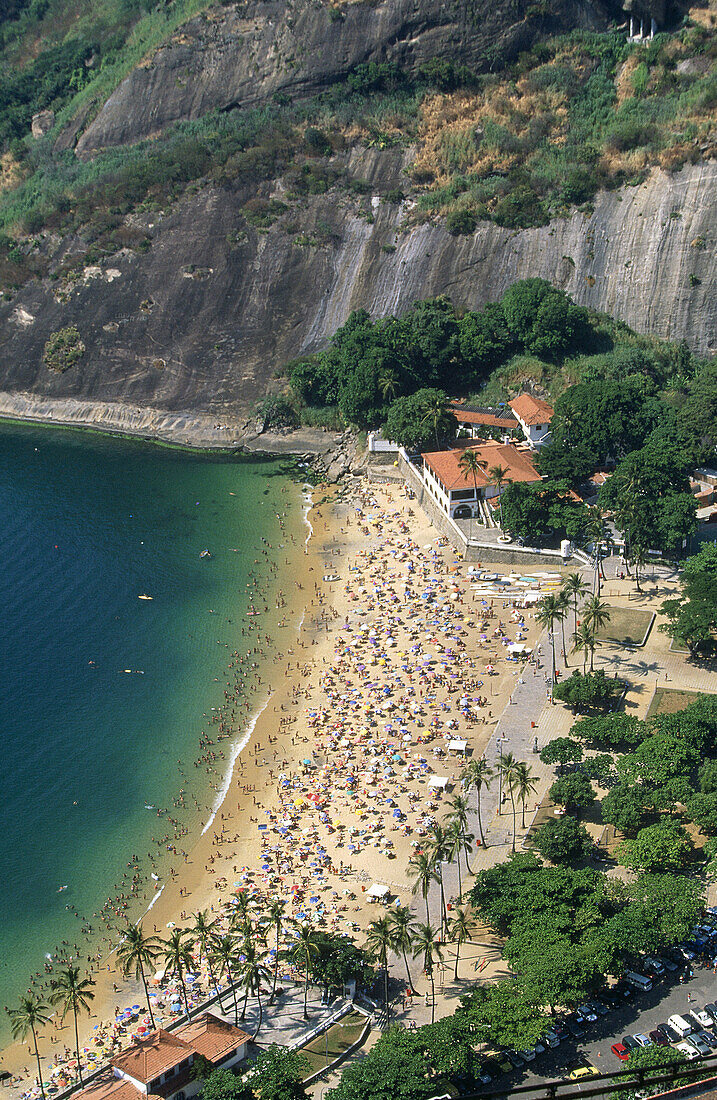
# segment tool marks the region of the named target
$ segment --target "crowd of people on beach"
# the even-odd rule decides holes
[[[242,839],[221,808],[212,823],[212,844],[205,868],[217,893],[211,909],[219,931],[229,926],[234,908],[248,898],[259,912],[274,897],[286,900],[287,917],[354,936],[374,915],[361,898],[369,878],[392,884],[394,902],[411,903],[405,868],[440,813],[442,800],[456,783],[469,751],[483,752],[499,687],[521,674],[537,632],[530,612],[515,597],[487,596],[474,583],[472,574],[440,537],[421,547],[410,534],[404,509],[380,504],[377,489],[355,492],[341,529],[355,552],[342,563],[342,581],[315,584],[305,595],[308,636],[280,652],[266,625],[270,602],[279,610],[286,603],[268,543],[252,574],[249,610],[242,629],[247,649],[231,653],[222,702],[209,716],[199,737],[198,755],[188,768],[178,760],[181,785],[173,806],[156,810],[161,827],[145,857],[133,854],[117,890],[90,919],[76,914],[87,937],[103,932],[95,952],[65,941],[32,981],[46,984],[56,966],[70,960],[104,968],[122,930],[161,889],[164,877],[177,878],[189,856],[191,819],[179,815],[189,809],[205,828],[211,808],[192,794],[194,769],[220,790],[231,743],[246,726],[260,693],[273,690],[268,680],[298,672],[294,688],[277,710],[279,736],[252,747],[271,784],[261,791],[245,780],[245,756],[236,759],[233,792],[256,837],[256,858],[249,862],[238,855]],[[146,1028],[140,1005],[118,1007],[114,1019],[98,1025],[94,1043],[85,1050],[89,1066]],[[170,1020],[181,1008],[174,978],[159,976],[152,997],[157,1024]],[[208,961],[195,944],[195,972],[191,975],[190,1006],[197,1006],[211,992]],[[72,1059],[58,1041],[55,1081],[73,1078]],[[323,631],[328,644],[311,654]],[[35,1100],[36,1088],[23,1092],[24,1100]],[[145,929],[152,932],[151,911],[144,918]],[[184,909],[177,919],[187,921],[192,915]],[[513,650],[522,642],[525,652],[518,657]]]

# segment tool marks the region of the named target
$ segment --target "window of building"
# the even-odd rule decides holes
[[[452,496],[453,500],[467,500],[474,499],[475,495],[474,490],[470,489],[471,490],[465,490],[453,491]]]

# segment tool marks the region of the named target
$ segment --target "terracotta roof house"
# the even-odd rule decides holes
[[[162,1100],[189,1100],[202,1090],[203,1081],[195,1075],[194,1058],[201,1055],[215,1067],[230,1068],[245,1058],[250,1036],[242,1030],[209,1013],[204,1013],[172,1032],[159,1028],[112,1058],[111,1069],[87,1085],[76,1095],[84,1100],[142,1100],[147,1097]]]
[[[534,448],[544,445],[550,439],[550,425],[554,411],[552,407],[546,402],[527,393],[523,393],[509,403],[525,435],[527,442]]]
[[[480,514],[480,500],[495,496],[498,491],[494,478],[488,470],[500,466],[506,470],[505,482],[536,482],[541,480],[529,453],[513,445],[491,440],[484,440],[467,447],[423,454],[423,480],[429,494],[440,508],[452,518],[469,518]],[[464,449],[476,454],[479,465],[475,478],[461,467],[460,462]]]
[[[470,406],[465,406],[457,403],[450,406],[449,411],[454,414],[458,422],[459,430],[466,432],[473,438],[486,434],[482,429],[489,428],[498,428],[504,435],[509,435],[511,431],[519,427],[517,419],[509,408],[495,409]]]

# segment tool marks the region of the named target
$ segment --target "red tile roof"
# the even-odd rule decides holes
[[[149,1038],[138,1042],[112,1059],[112,1065],[134,1079],[147,1084],[167,1070],[176,1066],[193,1054],[193,1048],[175,1034],[160,1028],[150,1034]]]
[[[507,470],[506,479],[513,482],[535,482],[541,480],[529,454],[516,448],[511,444],[503,444],[497,441],[488,440],[472,444],[466,448],[426,453],[422,455],[424,463],[431,469],[447,490],[463,489],[473,487],[474,481],[472,474],[466,474],[459,464],[464,450],[471,450],[477,454],[481,468],[476,474],[475,484],[480,488],[484,488],[494,483],[494,479],[489,476],[488,471],[491,467],[502,466]]]
[[[82,1100],[137,1100],[145,1095],[139,1092],[135,1085],[126,1080],[115,1076],[108,1070],[83,1088],[77,1095],[82,1097]],[[153,1094],[149,1094],[148,1100]]]
[[[529,394],[524,393],[509,403],[518,418],[528,425],[550,423],[554,412],[553,408],[544,401]]]
[[[251,1038],[245,1031],[208,1013],[204,1013],[177,1030],[177,1034],[197,1052],[211,1061],[219,1061],[243,1044],[249,1042]]]
[[[477,425],[510,429],[517,427],[517,423],[515,417],[511,416],[503,416],[487,411],[480,411],[463,408],[458,405],[452,405],[449,410],[456,416],[459,423],[473,424]]]

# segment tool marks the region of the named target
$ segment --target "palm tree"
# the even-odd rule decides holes
[[[469,789],[476,789],[476,808],[481,844],[484,849],[486,845],[481,818],[481,789],[489,789],[491,780],[495,774],[485,757],[473,760],[462,770],[460,778]]]
[[[184,976],[186,972],[191,970],[193,965],[190,943],[187,938],[188,934],[185,929],[174,928],[167,939],[162,942],[163,957],[169,971],[177,976],[181,986],[188,1021],[190,1019],[190,1012]]]
[[[32,1034],[34,1049],[38,1071],[38,1080],[41,1090],[42,1100],[45,1100],[45,1092],[38,1046],[37,1029],[46,1025],[50,1019],[48,1014],[49,1006],[35,993],[29,992],[19,998],[19,1007],[14,1009],[6,1008],[10,1021],[12,1037],[16,1040],[23,1041],[27,1038],[28,1034]]]
[[[445,428],[445,424],[447,415],[447,402],[444,395],[438,391],[434,391],[434,395],[431,399],[422,418],[422,422],[432,427],[435,436],[436,450],[440,450],[439,434],[439,428]]]
[[[433,823],[430,827],[429,837],[427,843],[429,857],[431,858],[434,868],[437,872],[440,889],[441,919],[441,931],[443,932],[447,918],[442,867],[443,862],[449,858],[449,844],[446,830],[439,823]]]
[[[588,542],[592,543],[594,564],[594,582],[593,587],[595,592],[599,597],[600,591],[600,580],[604,578],[601,555],[602,545],[608,542],[608,533],[605,512],[598,506],[590,508],[587,523],[584,530],[584,535]]]
[[[538,779],[531,771],[529,766],[524,762],[519,762],[515,768],[515,790],[522,807],[522,828],[525,829],[525,804],[528,796],[534,794],[538,784]]]
[[[242,951],[243,955],[239,962],[239,982],[245,989],[245,995],[241,1019],[245,1018],[248,998],[250,993],[256,993],[259,1015],[256,1029],[251,1039],[255,1041],[263,1020],[263,1005],[261,999],[261,982],[271,978],[271,972],[264,962],[265,955],[257,950],[255,942],[249,941],[243,945]]]
[[[273,982],[272,992],[269,1004],[273,1004],[275,999],[278,975],[279,955],[279,951],[280,939],[284,921],[286,900],[276,897],[269,902],[267,913],[267,928],[274,928],[276,937]]]
[[[582,613],[583,622],[589,627],[595,639],[600,628],[610,620],[610,611],[608,605],[602,602],[598,596],[593,596],[585,603]],[[591,662],[590,667],[592,672],[593,666],[593,661],[594,645],[591,651]]]
[[[460,948],[463,942],[470,939],[476,927],[475,922],[466,908],[458,907],[451,919],[449,929],[451,941],[456,943],[456,954],[454,978],[457,982],[458,979],[459,955]]]
[[[562,653],[565,669],[568,667],[565,638],[565,620],[570,609],[570,597],[563,587],[556,594],[558,604],[563,611],[563,615],[560,617]]]
[[[141,979],[143,986],[152,1028],[154,1029],[155,1023],[148,990],[145,968],[152,969],[159,954],[160,948],[160,940],[154,936],[146,936],[141,927],[141,923],[137,923],[127,929],[117,950],[117,959],[126,980],[132,973],[136,979]]]
[[[378,387],[384,400],[389,403],[395,398],[398,391],[398,379],[395,373],[391,371],[385,371],[379,376],[378,383]]]
[[[449,814],[447,821],[451,828],[457,826],[461,842],[457,852],[457,858],[460,872],[460,855],[462,851],[465,859],[467,873],[472,874],[468,861],[468,856],[472,850],[474,838],[473,834],[468,833],[468,797],[456,792],[448,801]]]
[[[391,927],[391,947],[396,953],[401,952],[406,969],[409,989],[413,990],[413,985],[407,958],[407,952],[411,950],[413,945],[413,933],[415,927],[409,907],[392,909],[388,917]]]
[[[303,963],[305,971],[304,1006],[303,1014],[304,1019],[308,1019],[308,1011],[307,1007],[310,970],[312,958],[318,954],[319,948],[316,942],[314,930],[308,922],[301,922],[297,927],[296,939],[291,949],[291,954],[294,961]]]
[[[477,509],[478,503],[477,474],[481,469],[480,461],[475,450],[467,448],[461,452],[458,464],[466,479],[471,475],[473,480],[475,499],[475,506]],[[472,537],[472,529],[474,512],[474,508],[472,504],[469,527],[469,541]]]
[[[555,682],[556,674],[554,626],[565,617],[565,609],[556,595],[552,594],[547,594],[538,602],[535,613],[535,619],[541,627],[548,629],[551,643],[552,665],[551,700],[552,702],[552,688]]]
[[[496,485],[499,501],[499,519],[501,531],[503,530],[502,501],[502,486],[511,480],[507,477],[508,469],[499,464],[488,469],[488,474],[492,481]]]
[[[81,977],[79,967],[68,964],[58,977],[52,981],[49,999],[51,1004],[60,1006],[62,1019],[71,1011],[74,1017],[78,1074],[80,1085],[82,1085],[82,1076],[79,1045],[78,1014],[82,1011],[90,1012],[90,1004],[94,997],[93,987],[95,983],[90,977]]]
[[[447,858],[451,863],[456,860],[458,877],[459,899],[462,899],[462,884],[460,859],[463,848],[463,835],[460,823],[455,817],[446,819],[445,828],[445,853]]]
[[[393,942],[393,929],[389,917],[385,916],[371,922],[368,926],[366,945],[370,953],[377,959],[384,975],[384,1007],[388,1023],[390,1012],[388,986],[388,952]]]
[[[572,635],[573,649],[574,652],[579,650],[583,650],[583,674],[585,676],[588,653],[590,653],[592,665],[592,655],[594,652],[596,641],[594,632],[588,623],[582,622]]]
[[[235,900],[231,917],[231,931],[241,931],[246,928],[254,914],[253,902],[249,895],[243,889],[235,895]]]
[[[420,852],[413,855],[409,861],[407,867],[409,878],[413,878],[412,892],[414,896],[420,891],[425,903],[427,922],[429,918],[428,898],[431,884],[438,881],[438,876],[432,858],[426,853]]]
[[[632,551],[632,559],[635,571],[636,592],[642,592],[640,585],[640,571],[647,562],[647,554],[644,545],[634,540]]]
[[[508,790],[511,800],[513,819],[513,831],[512,850],[515,854],[516,846],[516,812],[515,793],[516,787],[518,762],[512,753],[502,753],[498,759],[498,770],[504,787]]]
[[[238,1026],[239,1018],[239,1010],[235,984],[232,974],[232,970],[236,957],[236,942],[233,936],[229,934],[213,936],[210,946],[210,950],[213,960],[219,968],[219,974],[226,972],[228,982],[232,991],[235,1014],[235,1025]]]
[[[434,963],[443,961],[442,943],[438,937],[438,932],[428,923],[424,925],[419,924],[415,930],[413,957],[423,956],[423,967],[429,978],[431,985],[431,1004],[432,1008],[431,1023],[435,1022],[435,1000]]]
[[[575,572],[568,575],[565,579],[562,586],[562,591],[573,601],[574,623],[577,628],[578,601],[589,592],[589,586],[584,580],[580,573]]]
[[[206,959],[211,984],[214,988],[215,994],[219,994],[218,984],[213,972],[212,962],[209,947],[216,923],[207,910],[200,910],[193,914],[194,924],[190,931],[192,942],[198,946],[200,951],[200,960],[203,955]]]

